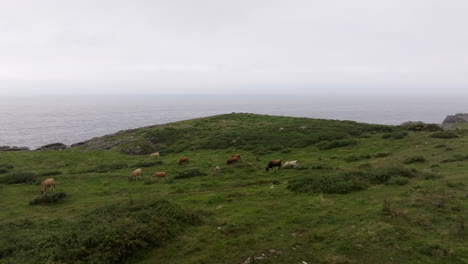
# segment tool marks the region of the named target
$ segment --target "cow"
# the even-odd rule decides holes
[[[235,154],[231,156],[231,158],[235,158],[236,156],[240,161],[241,159],[241,155],[239,154]]]
[[[239,158],[235,157],[231,157],[233,158],[229,158],[226,163],[226,165],[231,165],[229,164],[237,163],[239,160]]]
[[[417,131],[422,131],[422,127],[418,126],[417,127],[416,126],[414,130]]]
[[[221,170],[219,166],[215,166],[213,169],[213,171],[218,172]]]
[[[265,168],[267,172],[269,169],[273,169],[274,167],[278,167],[279,170],[281,168],[281,164],[282,160],[280,159],[276,159],[278,160],[271,160],[268,164],[266,168]]]
[[[167,172],[155,172],[153,175],[153,177],[162,178],[167,177]]]
[[[160,157],[160,153],[158,152],[154,153],[153,153],[147,158],[150,159],[155,158],[159,159]]]
[[[182,157],[181,159],[180,157],[178,164],[180,165],[185,164],[189,164],[189,160],[188,157]]]
[[[199,148],[195,145],[194,144],[191,148],[192,151],[197,151],[198,149]]]
[[[296,160],[292,161],[289,161],[284,164],[283,167],[297,167],[298,163],[298,161]]]
[[[44,195],[46,194],[47,189],[52,188],[50,189],[55,189],[55,182],[53,178],[49,178],[45,180],[41,183],[41,188],[40,192]]]
[[[137,180],[138,180],[138,177],[143,176],[142,171],[142,170],[143,169],[139,168],[132,171],[131,176],[128,176],[128,181]]]

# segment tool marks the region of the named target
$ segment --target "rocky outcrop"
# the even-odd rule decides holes
[[[27,147],[23,147],[11,146],[13,147],[7,146],[0,146],[0,151],[27,151],[31,150]]]
[[[442,127],[445,128],[449,128],[454,127],[455,124],[464,123],[468,123],[468,113],[457,113],[459,114],[452,115],[448,115],[444,120],[442,123]]]
[[[35,150],[39,151],[56,150],[62,150],[67,148],[67,146],[65,144],[61,143],[51,143],[53,144],[48,144],[40,147]]]

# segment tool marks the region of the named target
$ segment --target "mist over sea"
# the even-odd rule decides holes
[[[278,95],[223,95],[171,95],[157,96],[62,96],[0,97],[0,146],[26,146],[32,149],[49,143],[60,142],[68,145],[121,130],[171,122],[194,118],[234,112],[244,112],[262,114],[344,120],[353,120],[359,122],[396,125],[408,121],[422,121],[428,123],[441,123],[446,115],[468,111],[468,96],[449,97],[409,96],[381,96],[377,97],[367,96],[323,96],[301,95],[290,96]]]

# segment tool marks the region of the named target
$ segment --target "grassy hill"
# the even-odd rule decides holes
[[[0,152],[0,263],[305,263],[468,263],[467,233],[468,179],[468,153],[467,130],[439,131],[430,126],[420,131],[412,131],[412,127],[404,127],[364,124],[356,122],[243,114],[227,114],[126,131],[88,141],[80,146],[61,151],[25,152]],[[40,182],[49,177],[55,178],[57,186],[53,193],[66,193],[66,198],[54,203],[30,205],[30,201],[39,196]],[[280,158],[284,160],[300,160],[298,168],[283,168],[265,172],[267,161]],[[135,183],[126,180],[134,168],[143,168],[143,178]],[[238,164],[227,166],[226,161],[233,153],[240,153],[243,159]],[[150,176],[157,171],[169,172],[168,179],[156,179]],[[159,151],[162,155],[159,160],[147,160],[148,152]],[[176,161],[183,156],[189,157],[191,164],[179,166]],[[212,170],[219,165],[220,171]]]

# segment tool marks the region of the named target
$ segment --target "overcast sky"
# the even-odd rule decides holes
[[[464,0],[240,0],[127,0],[0,0],[0,95],[73,94],[246,93],[324,93],[343,94],[362,93],[385,94],[436,94],[443,93],[468,94],[468,1]]]

